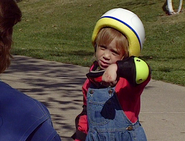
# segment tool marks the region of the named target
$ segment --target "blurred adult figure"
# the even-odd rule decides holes
[[[24,94],[13,88],[4,82],[0,81],[0,141],[61,141],[59,136],[53,127],[49,111],[43,104],[36,100]],[[15,0],[0,0],[0,73],[2,73],[9,67],[11,60],[12,56],[10,53],[12,42],[13,26],[21,21],[22,14],[21,11],[17,5]]]

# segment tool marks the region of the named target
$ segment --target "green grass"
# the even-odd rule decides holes
[[[14,46],[12,52],[14,54],[29,56],[36,58],[80,65],[83,66],[90,66],[92,62],[92,58],[94,53],[94,50],[91,44],[91,35],[95,24],[99,17],[105,12],[116,7],[120,7],[128,9],[136,13],[140,17],[144,24],[146,32],[146,39],[142,53],[141,58],[148,62],[152,70],[152,78],[154,79],[181,85],[185,86],[185,32],[185,12],[183,11],[179,14],[170,16],[165,14],[166,13],[161,9],[165,1],[163,0],[152,0],[148,1],[144,0],[126,0],[122,1],[118,0],[105,0],[103,1],[95,0],[27,0],[22,0],[18,4],[22,11],[23,15],[22,22],[15,26],[14,35]],[[177,2],[178,0],[172,2]]]

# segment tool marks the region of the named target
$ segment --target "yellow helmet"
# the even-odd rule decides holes
[[[138,16],[132,12],[128,10],[120,8],[116,8],[108,11],[100,17],[95,26],[92,36],[92,43],[94,47],[96,39],[96,38],[100,30],[105,27],[111,27],[121,32],[127,37],[129,44],[129,56],[139,56],[142,49],[145,38],[145,32],[144,27],[142,22]]]

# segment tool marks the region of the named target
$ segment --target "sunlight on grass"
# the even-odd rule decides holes
[[[147,61],[152,70],[152,78],[155,79],[177,84],[184,85],[185,87],[185,41],[184,43],[185,35],[185,17],[184,9],[180,14],[170,16],[165,13],[162,8],[165,1],[161,0],[152,1],[140,0],[127,0],[123,1],[117,0],[107,0],[103,1],[95,0],[92,1],[88,0],[23,0],[18,3],[22,11],[23,15],[22,22],[16,25],[14,35],[14,46],[12,52],[15,54],[30,56],[36,58],[56,61],[66,63],[70,63],[85,66],[90,66],[92,62],[92,58],[94,53],[94,49],[91,44],[91,36],[93,28],[96,22],[101,15],[108,10],[117,7],[125,8],[133,11],[140,17],[144,24],[146,32],[146,39],[143,50],[141,54],[141,58]],[[178,3],[173,5],[177,7]]]

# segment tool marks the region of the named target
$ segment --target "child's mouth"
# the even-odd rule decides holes
[[[101,60],[99,62],[100,68],[101,66],[103,70],[104,69],[108,67],[109,65],[110,64]]]

